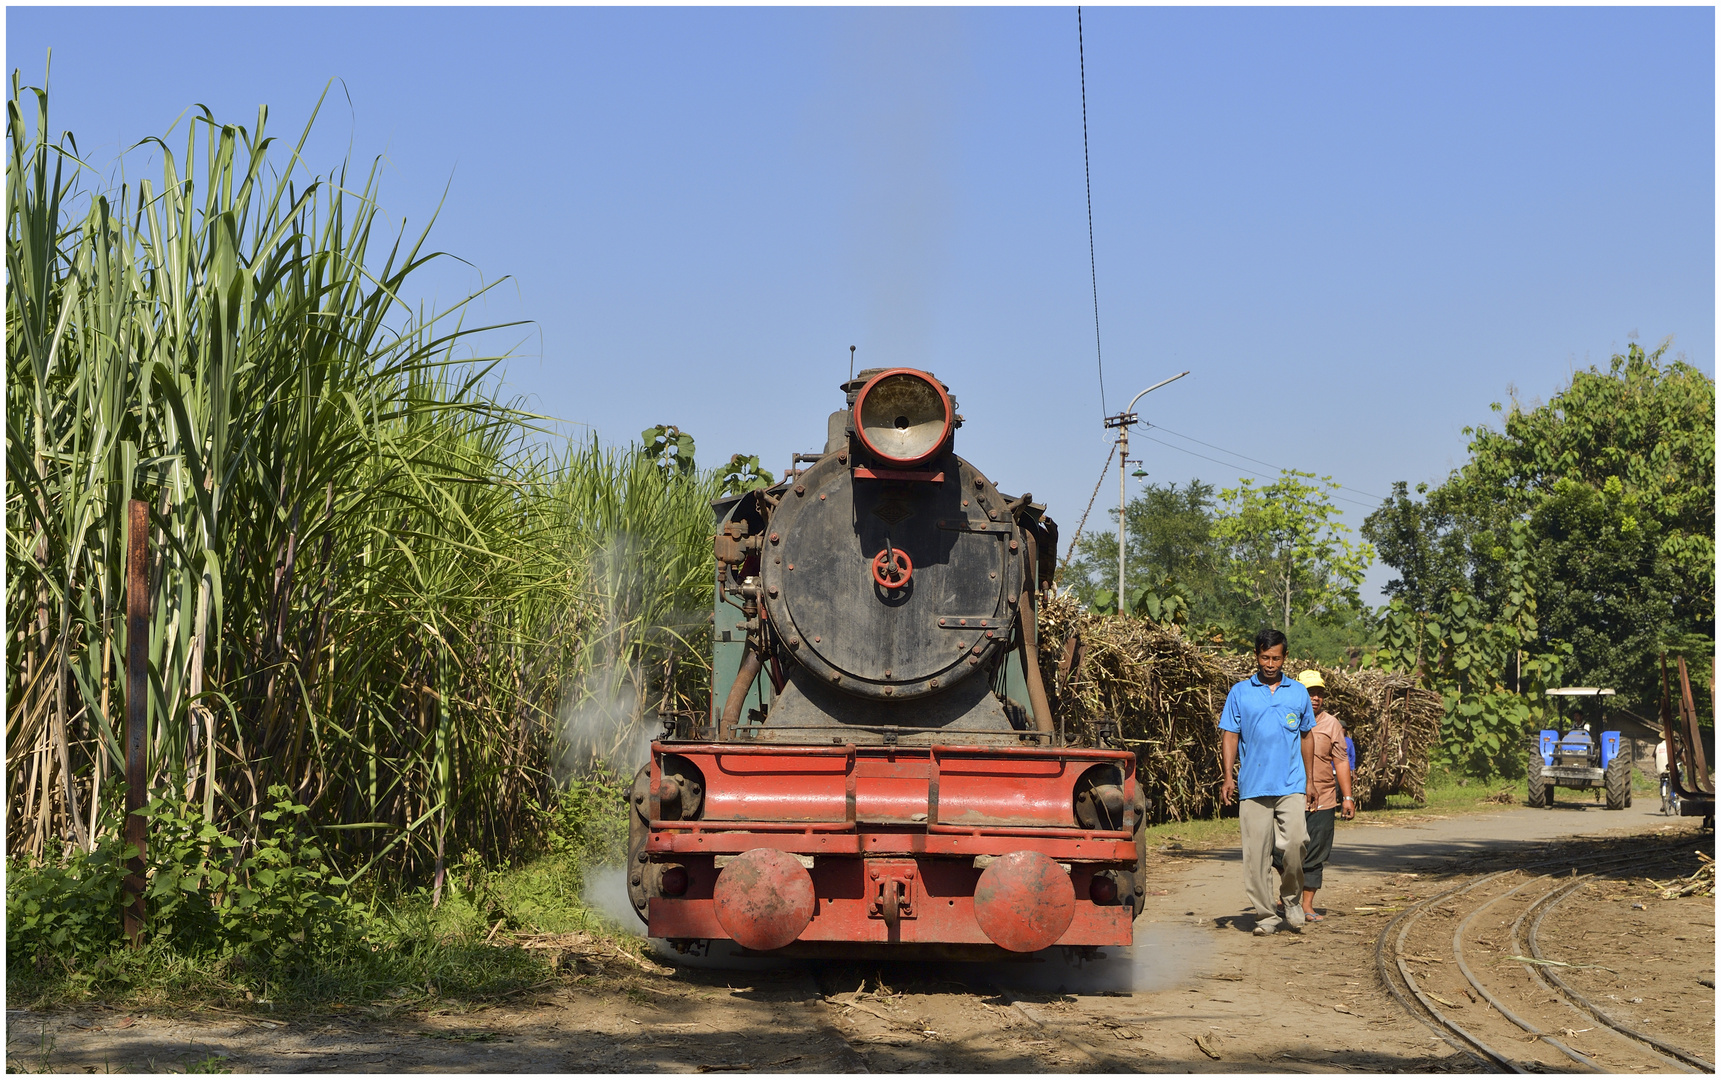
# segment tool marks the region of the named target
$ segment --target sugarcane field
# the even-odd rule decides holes
[[[7,9],[5,1066],[34,1073],[1713,1073],[1715,1069],[1715,10],[1704,8],[34,8]]]

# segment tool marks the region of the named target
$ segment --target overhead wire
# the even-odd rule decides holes
[[[1146,426],[1178,438],[1219,451],[1228,455],[1268,467],[1281,472],[1287,471],[1281,467],[1202,440],[1179,433],[1163,426],[1149,422]],[[1341,488],[1363,496],[1385,502],[1385,497],[1340,484]]]
[[[1099,490],[1109,469],[1111,461],[1117,450],[1117,444],[1113,443],[1096,484],[1072,538],[1068,552],[1057,568],[1057,573],[1061,573],[1062,569],[1074,555],[1087,519],[1091,512]]]
[[[1238,470],[1249,475],[1268,480],[1276,480],[1280,477],[1261,473],[1235,464],[1202,454],[1163,440],[1156,439],[1149,435],[1139,433],[1138,437],[1198,458]],[[1377,509],[1376,505],[1334,494],[1331,498],[1369,509]]]
[[[1085,90],[1085,49],[1082,26],[1082,9],[1078,5],[1078,52],[1080,76],[1084,151],[1084,174],[1086,189],[1088,228],[1090,244],[1090,272],[1093,296],[1096,348],[1096,360],[1102,404],[1102,417],[1107,416],[1103,371],[1103,357],[1101,346],[1099,308],[1097,292],[1097,264],[1095,252],[1091,191],[1091,167],[1089,157],[1087,113]]]

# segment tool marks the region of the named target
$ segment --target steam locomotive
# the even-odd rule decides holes
[[[830,414],[823,453],[800,455],[781,484],[715,501],[715,592],[712,712],[694,722],[670,723],[630,790],[628,894],[649,933],[687,951],[730,940],[746,955],[994,959],[1056,947],[1128,945],[1143,896],[1145,802],[1129,750],[1069,745],[1054,726],[1038,662],[1035,602],[1055,569],[1056,525],[1028,495],[1010,498],[953,449],[961,418],[946,386],[927,371],[870,369],[842,385],[847,407]]]

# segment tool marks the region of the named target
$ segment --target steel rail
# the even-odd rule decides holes
[[[1524,1030],[1541,1038],[1573,1060],[1597,1073],[1609,1071],[1592,1059],[1548,1034],[1510,1010],[1493,995],[1470,970],[1462,955],[1464,933],[1475,918],[1495,904],[1534,884],[1551,878],[1553,874],[1545,874],[1522,883],[1505,893],[1488,901],[1476,909],[1459,924],[1453,935],[1453,951],[1455,960],[1460,970],[1475,989],[1501,1014]]]
[[[1509,1072],[1521,1073],[1527,1071],[1446,1016],[1419,987],[1402,957],[1405,939],[1412,925],[1438,903],[1515,872],[1511,870],[1503,870],[1486,875],[1471,882],[1451,888],[1417,903],[1403,912],[1390,923],[1377,941],[1377,966],[1387,987],[1404,1008],[1449,1043],[1484,1062],[1493,1064]],[[1430,1024],[1413,1010],[1387,974],[1384,953],[1385,943],[1393,928],[1402,924],[1394,941],[1394,962],[1406,987],[1437,1024],[1469,1043],[1475,1049],[1467,1049],[1455,1043],[1449,1035]]]
[[[1555,874],[1550,873],[1537,876],[1486,902],[1477,908],[1458,925],[1453,934],[1453,953],[1458,967],[1473,987],[1501,1014],[1527,1032],[1537,1036],[1580,1064],[1599,1072],[1611,1071],[1583,1053],[1572,1048],[1515,1014],[1495,997],[1472,972],[1462,955],[1464,933],[1475,919],[1494,905],[1531,886],[1552,880]],[[1636,852],[1607,857],[1598,857],[1592,865],[1614,864],[1618,866],[1633,866],[1660,857],[1664,852],[1658,850],[1647,853]],[[1523,917],[1522,913],[1513,926],[1512,953],[1518,953],[1516,930]],[[1683,1069],[1680,1063],[1650,1051],[1653,1056],[1670,1065]],[[1545,895],[1536,900],[1525,912],[1532,910],[1547,900],[1549,896]],[[1532,977],[1538,975],[1530,965],[1523,965]],[[1592,869],[1580,881],[1591,879],[1596,871]]]
[[[1454,1048],[1482,1062],[1513,1072],[1522,1072],[1526,1070],[1451,1019],[1428,998],[1403,960],[1404,942],[1412,926],[1436,905],[1512,873],[1563,864],[1575,873],[1578,866],[1629,865],[1653,859],[1665,853],[1659,846],[1651,852],[1638,851],[1595,856],[1571,861],[1554,859],[1487,874],[1470,882],[1458,885],[1420,901],[1403,911],[1386,926],[1377,940],[1375,954],[1377,972],[1383,983],[1404,1010]],[[1387,960],[1389,939],[1392,943],[1393,960],[1404,986],[1428,1015],[1424,1015],[1412,1006],[1393,978]],[[1517,1019],[1508,1015],[1508,1019],[1522,1027]],[[1490,1005],[1499,1008],[1489,995]],[[1454,1039],[1454,1034],[1469,1046]]]
[[[1592,1016],[1599,1022],[1657,1051],[1704,1072],[1712,1073],[1716,1071],[1715,1065],[1698,1056],[1639,1030],[1619,1020],[1603,1010],[1587,997],[1575,990],[1553,970],[1546,970],[1537,973],[1552,981],[1561,993],[1575,1005]],[[1552,893],[1537,905],[1540,909],[1530,924],[1527,937],[1531,957],[1539,960],[1546,960],[1539,950],[1537,935],[1542,919],[1559,904],[1577,892],[1592,875],[1585,875],[1567,886]]]

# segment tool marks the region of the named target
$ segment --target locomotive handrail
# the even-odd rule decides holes
[[[1093,830],[1075,826],[1034,826],[1012,825],[1007,826],[979,825],[927,824],[927,832],[943,835],[1040,836],[1048,834],[1060,835],[1072,838],[1099,840],[1133,840],[1133,832],[1118,830]]]
[[[1097,748],[1060,747],[1043,748],[1039,747],[1015,747],[1005,749],[1041,756],[1053,756],[1065,758],[1103,760],[1110,758],[1119,759],[1133,757],[1132,751]],[[927,748],[934,754],[957,755],[975,755],[995,752],[1001,748],[973,745],[954,745],[932,744]]]
[[[1033,730],[981,728],[921,727],[898,725],[871,725],[856,723],[845,723],[842,727],[852,730],[859,730],[882,734],[893,733],[898,735],[933,734],[964,734],[1009,735],[1038,739],[1050,736],[1054,733]],[[770,730],[777,731],[803,730],[808,731],[831,731],[831,725],[817,725],[767,724]],[[1024,749],[1019,747],[975,746],[976,749],[986,750],[1011,749]],[[804,744],[772,744],[792,746]],[[825,744],[805,744],[811,746],[820,746]]]
[[[696,747],[708,747],[713,754],[759,755],[788,751],[801,756],[825,756],[840,757],[851,756],[856,750],[856,744],[833,745],[813,744],[730,743],[714,741],[691,742],[666,745],[655,741],[652,745],[652,752],[684,753]]]
[[[699,819],[688,821],[653,821],[650,826],[654,829],[669,830],[682,830],[691,832],[708,831],[810,832],[840,832],[853,831],[857,825],[851,821],[828,821],[800,822],[778,821],[747,821],[714,819]]]

